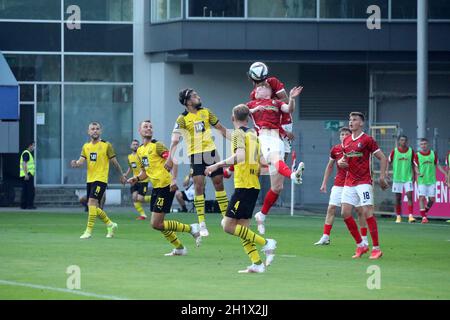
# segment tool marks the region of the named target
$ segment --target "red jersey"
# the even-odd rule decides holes
[[[354,139],[352,134],[344,139],[343,146],[344,155],[346,156],[348,165],[348,173],[345,182],[345,186],[355,186],[363,184],[372,184],[372,180],[370,166],[370,159],[372,154],[380,150],[376,141],[370,136],[363,132],[359,136]]]
[[[337,161],[341,159],[344,155],[343,151],[342,146],[341,144],[336,144],[330,151],[330,159],[334,160],[336,163],[337,172],[334,181],[334,186],[342,187],[345,185],[345,181],[347,173],[347,169],[341,168],[337,165]]]
[[[284,84],[278,79],[275,77],[270,77],[265,81],[271,86],[272,90],[272,99],[276,99],[276,95],[285,88]],[[250,94],[250,100],[255,100],[256,98],[255,96],[256,92],[256,88],[254,88]]]
[[[258,100],[253,100],[247,103],[248,108],[251,110],[258,107],[263,107],[263,110],[257,111],[252,114],[253,119],[258,129],[266,128],[271,129],[281,129],[281,115],[282,113],[281,108],[285,103],[279,100],[263,99]]]
[[[292,122],[292,118],[290,113],[283,113],[282,111],[281,118],[281,125],[285,125],[293,123]]]

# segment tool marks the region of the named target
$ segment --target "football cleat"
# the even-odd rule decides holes
[[[258,231],[261,235],[265,234],[265,227],[264,223],[266,216],[260,211],[255,214],[255,219],[257,223],[257,227]]]
[[[323,235],[318,242],[314,243],[314,245],[329,245],[330,243],[330,237],[326,235]]]
[[[401,223],[402,219],[400,215],[397,215],[395,223]]]
[[[421,222],[422,224],[426,224],[430,222],[429,221],[427,217],[423,217]]]
[[[238,273],[261,273],[265,272],[265,267],[263,263],[262,263],[258,265],[257,264],[253,264],[249,266],[245,269],[243,270],[239,270]]]
[[[416,221],[416,219],[411,215],[409,215],[408,222],[411,223],[415,223]]]
[[[356,248],[356,252],[355,253],[352,257],[353,258],[359,258],[364,254],[368,252],[369,250],[368,246],[364,245],[365,246],[359,246]]]
[[[204,221],[200,223],[199,224],[199,230],[200,236],[204,237],[208,237],[209,235],[209,233],[206,227],[206,223]]]
[[[135,219],[137,220],[146,220],[147,216],[140,216]]]
[[[185,247],[181,249],[177,249],[175,248],[170,252],[164,255],[167,256],[183,256],[187,255],[187,248]]]
[[[90,233],[86,231],[80,236],[80,239],[88,239],[92,237],[91,233]]]
[[[291,174],[291,178],[294,182],[294,183],[298,184],[302,184],[302,177],[304,169],[305,166],[303,162],[300,162],[295,171]]]
[[[369,259],[375,260],[373,259],[378,259],[383,255],[380,249],[372,249],[371,255],[370,255]]]
[[[107,232],[108,230],[106,237],[107,238],[113,238],[116,230],[118,229],[118,224],[113,222],[111,226],[107,227]]]
[[[198,223],[194,223],[196,224],[191,224],[191,229],[190,234],[193,236],[197,247],[199,247],[201,243],[200,227]]]
[[[266,260],[265,265],[268,266],[271,264],[275,256],[274,252],[276,248],[277,242],[273,239],[266,239],[267,241],[265,245],[265,246],[260,250],[264,252],[266,256]]]

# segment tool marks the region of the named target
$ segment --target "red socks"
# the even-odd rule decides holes
[[[285,162],[281,160],[280,160],[276,163],[275,167],[276,166],[278,172],[285,177],[289,178],[290,179],[292,172]]]
[[[324,234],[329,236],[332,228],[332,225],[325,224],[324,227],[324,229],[323,234]]]
[[[409,214],[413,214],[413,205],[409,205],[408,203],[408,212]]]
[[[367,228],[361,228],[360,230],[361,236],[365,236],[363,237],[367,236]]]
[[[362,239],[360,234],[358,230],[358,227],[353,217],[352,216],[348,216],[350,217],[344,219],[344,221],[346,224],[348,229],[355,240],[357,244],[361,243]]]
[[[426,217],[426,209],[420,209],[420,213],[422,217]]]
[[[396,205],[395,207],[395,211],[397,215],[401,215],[401,211],[402,209],[401,205]]]
[[[375,247],[379,246],[378,235],[377,223],[374,215],[371,217],[366,219],[368,227],[369,230],[371,235],[372,241],[373,246]]]
[[[266,216],[270,209],[277,200],[279,196],[279,195],[272,191],[272,189],[270,189],[267,193],[264,199],[263,205],[261,211]]]

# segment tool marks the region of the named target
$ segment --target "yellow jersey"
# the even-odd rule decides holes
[[[168,152],[168,150],[164,144],[156,140],[152,140],[152,141],[146,144],[140,146],[137,151],[137,155],[140,160],[141,168],[145,169],[146,173],[149,178],[149,180],[152,184],[153,188],[161,188],[169,186],[173,177],[171,175],[164,167],[166,160],[163,156],[164,153]]]
[[[234,182],[235,188],[251,189],[250,188],[260,189],[259,177],[260,171],[260,150],[259,141],[255,131],[245,127],[241,127],[241,128],[234,130],[232,134],[232,153],[235,153],[237,149],[245,149],[245,161],[241,163],[234,165]]]
[[[215,126],[219,121],[216,115],[206,108],[199,108],[196,114],[186,111],[179,116],[176,121],[174,132],[182,134],[183,138],[186,142],[188,156],[195,154],[211,151],[216,149],[211,133],[211,126]]]
[[[133,176],[138,176],[141,170],[140,160],[137,154],[138,153],[132,153],[128,155],[128,164],[132,172]],[[139,181],[142,182],[148,182],[149,180],[149,178],[144,179],[146,180]]]
[[[89,142],[83,145],[81,153],[81,157],[85,158],[87,162],[87,183],[89,183],[97,181],[101,182],[108,183],[109,167],[109,163],[112,158],[116,157],[116,154],[111,143],[101,140],[100,139],[97,143]]]

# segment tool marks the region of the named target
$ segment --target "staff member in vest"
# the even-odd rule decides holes
[[[415,168],[417,177],[419,197],[420,211],[422,218],[422,224],[428,223],[427,214],[431,208],[435,201],[436,185],[436,167],[447,177],[447,174],[438,162],[438,157],[436,152],[429,149],[428,141],[425,137],[420,140],[420,151],[415,155],[414,160]],[[426,202],[428,197],[428,203]]]
[[[402,193],[404,188],[408,201],[408,213],[409,215],[408,222],[412,223],[416,221],[413,216],[413,201],[412,197],[413,185],[414,152],[412,148],[408,146],[408,139],[406,135],[400,135],[398,138],[398,147],[391,151],[389,158],[389,164],[392,164],[393,171],[392,184],[392,192],[395,193],[396,199],[395,211],[397,216],[396,223],[401,223],[402,203]]]
[[[35,143],[33,140],[28,146],[22,153],[20,159],[20,178],[22,182],[21,207],[23,209],[37,209],[34,205],[35,190],[34,185],[35,170],[35,166],[34,159],[32,153],[35,149]]]

